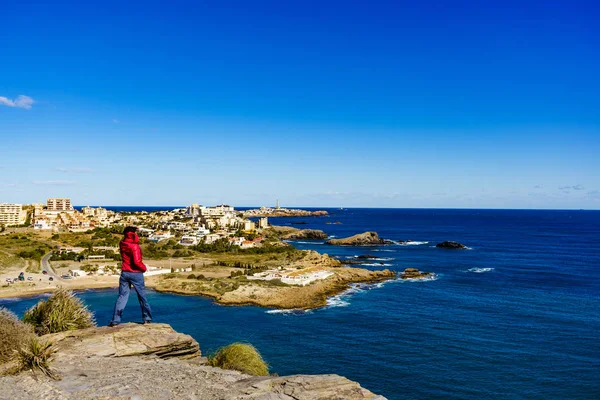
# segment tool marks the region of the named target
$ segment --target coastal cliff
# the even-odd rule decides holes
[[[53,380],[39,373],[35,375],[29,371],[13,376],[0,377],[1,397],[14,400],[37,399],[127,399],[136,398],[148,400],[169,399],[237,400],[264,399],[332,400],[337,399],[360,400],[364,399],[381,400],[385,399],[363,388],[357,383],[337,375],[307,375],[254,377],[237,372],[207,366],[205,358],[201,357],[199,344],[188,335],[176,332],[167,324],[138,325],[129,323],[114,327],[99,327],[42,336],[42,340],[52,341],[57,351],[52,366],[63,379]]]

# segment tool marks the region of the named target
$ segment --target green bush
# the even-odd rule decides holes
[[[61,288],[46,300],[41,300],[34,306],[24,313],[23,321],[33,325],[35,332],[39,335],[86,328],[95,326],[95,321],[93,315],[82,302],[81,300],[74,296],[73,292],[62,289]]]
[[[205,278],[206,277],[202,274],[198,274],[196,277],[197,280],[204,280]]]
[[[187,279],[196,279],[196,276],[193,274],[191,274],[187,276]]]
[[[50,364],[56,351],[50,342],[41,342],[36,336],[30,337],[25,346],[19,349],[18,354],[18,365],[15,372],[31,370],[33,372],[39,371],[51,378],[57,380],[60,378],[57,372],[50,368]]]
[[[234,343],[217,350],[213,355],[209,356],[208,363],[209,365],[223,369],[236,370],[246,374],[258,376],[265,376],[269,375],[268,365],[263,359],[259,352],[251,344],[241,343]]]
[[[34,336],[33,330],[31,326],[20,321],[15,314],[4,308],[0,307],[0,364],[4,363],[12,359],[16,355],[18,350],[25,344],[30,337]]]

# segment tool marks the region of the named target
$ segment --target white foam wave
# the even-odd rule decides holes
[[[403,282],[421,282],[434,281],[438,280],[438,275],[434,273],[425,277],[420,278],[416,278],[402,279]]]
[[[370,258],[372,257],[366,258],[360,258],[360,256],[355,256],[357,255],[353,256],[347,256],[344,258],[351,259],[359,259],[377,261],[391,261],[396,259],[392,257],[376,257]]]
[[[479,268],[475,267],[467,270],[468,272],[479,273],[489,272],[494,271],[494,268],[486,267],[488,268]]]
[[[415,246],[427,244],[430,243],[427,241],[413,241],[409,242],[398,242],[399,245],[404,246]]]
[[[268,314],[273,314],[292,315],[301,315],[305,314],[312,313],[312,310],[292,309],[275,309],[273,310],[269,310],[265,312]]]
[[[321,242],[318,242],[314,241],[316,242],[301,241],[297,241],[294,243],[303,244],[318,245],[322,245],[325,243]]]
[[[358,265],[369,266],[392,266],[392,264],[386,263],[362,263]]]

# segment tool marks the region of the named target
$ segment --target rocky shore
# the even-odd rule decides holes
[[[156,400],[170,399],[237,400],[263,399],[276,400],[332,400],[336,399],[363,400],[386,400],[356,383],[338,375],[306,375],[254,377],[237,372],[207,366],[205,358],[201,357],[200,346],[192,337],[175,331],[169,325],[163,324],[140,325],[136,324],[124,324],[117,327],[103,327],[78,330],[43,336],[42,340],[52,341],[57,350],[52,366],[60,376],[62,380],[53,380],[39,373],[35,374],[29,371],[13,376],[0,377],[0,397],[13,400],[45,399],[78,400],[105,399],[133,399]]]

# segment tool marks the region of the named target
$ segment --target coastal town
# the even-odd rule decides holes
[[[272,226],[269,219],[285,216],[326,217],[328,212],[284,208],[279,206],[239,210],[230,205],[205,206],[197,204],[167,210],[149,211],[121,211],[98,207],[74,207],[70,198],[48,198],[44,204],[0,204],[0,297],[47,291],[59,287],[68,287],[74,289],[116,287],[120,272],[118,243],[124,226],[137,226],[147,268],[147,284],[154,289],[178,293],[207,295],[224,304],[255,304],[269,307],[306,308],[323,305],[327,297],[322,294],[341,290],[351,282],[364,282],[394,278],[394,273],[364,270],[346,267],[337,259],[312,251],[297,250],[288,241],[294,238],[328,238],[323,231]]]

